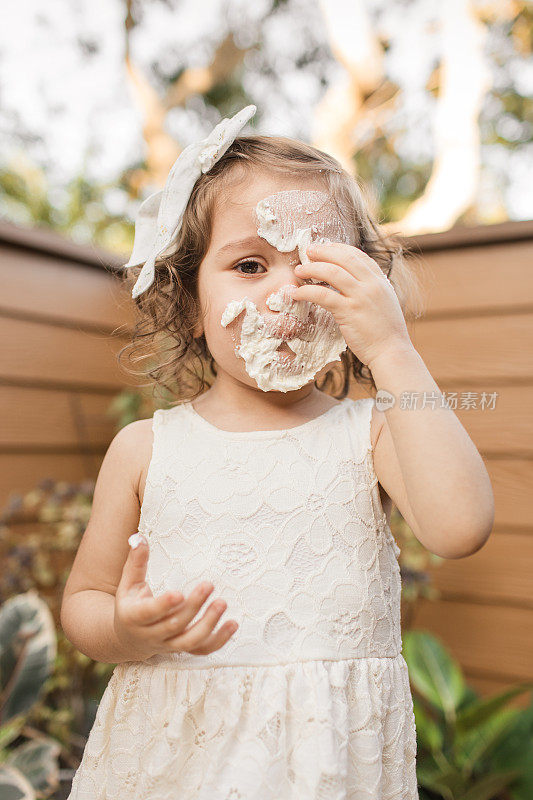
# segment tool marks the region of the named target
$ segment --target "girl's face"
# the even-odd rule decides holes
[[[317,240],[352,242],[329,197],[316,183],[255,172],[254,179],[235,186],[216,210],[209,248],[200,266],[198,276],[198,293],[203,317],[194,330],[195,337],[204,332],[209,349],[217,365],[217,374],[223,370],[238,381],[265,391],[294,391],[320,377],[340,356],[346,345],[332,314],[316,304],[292,300],[283,288],[304,283],[294,273],[295,265],[309,260],[305,251],[310,241]]]

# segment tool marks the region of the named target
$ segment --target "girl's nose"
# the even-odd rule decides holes
[[[295,266],[301,263],[296,250],[295,253],[291,253],[289,258],[286,257],[276,268],[273,273],[276,280],[269,284],[268,296],[275,294],[280,293],[286,302],[290,304],[295,302],[288,291],[291,287],[297,287],[306,283],[306,279],[298,276],[295,271]],[[271,318],[271,310],[265,310],[266,315]],[[275,312],[276,319],[280,316],[280,312]]]
[[[299,258],[292,257],[290,263],[285,265],[279,276],[279,279],[282,285],[300,286],[305,283],[305,279],[297,275],[294,268],[301,263]]]

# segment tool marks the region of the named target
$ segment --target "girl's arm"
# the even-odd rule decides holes
[[[103,460],[96,484],[90,519],[79,547],[64,591],[61,609],[61,623],[66,636],[79,650],[92,659],[106,663],[119,663],[127,661],[143,661],[155,654],[181,652],[205,655],[223,647],[239,626],[234,620],[226,620],[217,630],[213,630],[228,605],[221,597],[210,603],[203,614],[193,623],[215,586],[209,582],[203,582],[196,586],[186,599],[180,592],[168,591],[154,597],[146,581],[149,549],[146,545],[131,550],[128,539],[138,528],[141,498],[141,477],[149,466],[153,445],[152,419],[135,421],[124,427],[114,438]]]
[[[65,635],[78,649],[90,658],[107,663],[117,663],[132,659],[134,654],[124,652],[115,635],[113,624],[115,594],[129,550],[128,537],[137,530],[140,512],[138,492],[142,463],[148,459],[152,441],[151,420],[139,420],[124,427],[114,437],[103,460],[96,483],[90,518],[76,554],[63,594],[60,616]]]
[[[373,410],[381,425],[374,448],[374,466],[379,481],[393,501],[419,541],[430,551],[444,558],[460,558],[478,551],[487,540],[494,522],[494,500],[491,482],[481,456],[452,409],[440,406],[442,394],[415,347],[401,347],[386,351],[368,364],[378,391],[384,390],[394,395],[395,404],[383,412]],[[402,392],[418,393],[416,408],[400,408]],[[422,409],[423,392],[427,398],[435,392],[435,409],[427,403]]]
[[[291,288],[293,299],[315,302],[332,313],[349,348],[371,370],[377,390],[384,390],[394,395],[396,403],[384,412],[383,425],[374,450],[375,469],[379,480],[423,545],[437,555],[448,558],[464,557],[478,550],[488,538],[494,521],[494,499],[489,477],[480,455],[452,409],[439,406],[440,390],[411,342],[396,291],[376,261],[361,249],[344,243],[315,243],[306,249],[310,262],[295,267],[295,273],[303,279],[314,278],[329,285],[307,284]],[[436,394],[435,408],[401,409],[401,393],[424,392]]]

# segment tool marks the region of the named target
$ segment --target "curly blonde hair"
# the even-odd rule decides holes
[[[138,314],[130,341],[118,353],[119,364],[126,352],[133,362],[147,361],[143,370],[125,368],[128,373],[148,379],[143,386],[151,386],[154,396],[162,390],[180,402],[196,398],[209,388],[217,374],[215,361],[209,350],[205,336],[193,337],[193,330],[200,317],[200,306],[197,291],[198,270],[209,248],[214,216],[229,189],[258,170],[314,179],[334,200],[340,217],[354,236],[355,245],[374,259],[390,280],[396,292],[405,318],[418,317],[419,286],[414,272],[407,267],[402,247],[393,235],[386,235],[367,209],[373,204],[364,187],[330,155],[300,140],[282,136],[251,135],[237,137],[225,153],[208,172],[197,179],[185,209],[173,254],[156,261],[154,283],[134,301]],[[340,400],[348,395],[351,374],[357,382],[376,388],[370,371],[348,347],[341,355],[341,364],[330,369],[315,386]],[[130,294],[142,266],[125,269],[123,279]],[[341,384],[336,394],[332,391],[336,381]]]

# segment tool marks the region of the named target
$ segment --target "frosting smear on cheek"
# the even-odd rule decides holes
[[[263,391],[290,391],[300,388],[312,380],[325,365],[333,361],[340,361],[340,355],[347,346],[333,315],[317,304],[306,301],[293,300],[287,291],[288,286],[283,286],[266,298],[266,305],[277,314],[266,317],[259,312],[254,302],[247,297],[229,302],[222,315],[221,325],[225,328],[244,312],[240,333],[240,341],[232,334],[236,355],[244,359],[246,372]],[[281,252],[291,252],[297,248],[301,264],[309,261],[305,248],[313,241],[337,241],[351,243],[350,238],[328,195],[320,191],[287,190],[271,195],[258,203],[256,207],[258,234]]]

